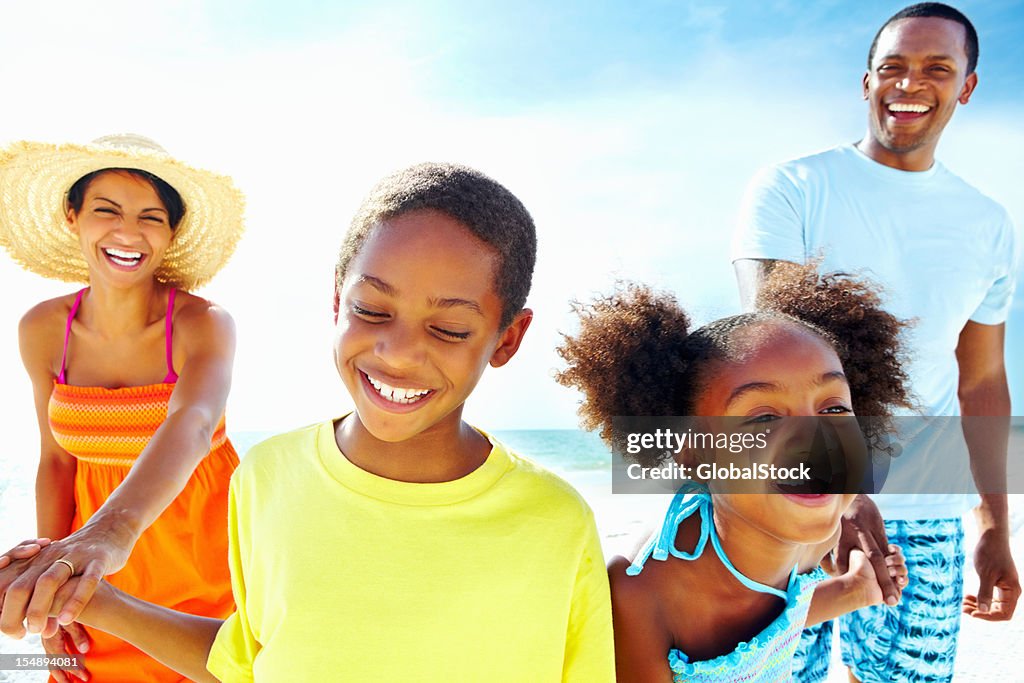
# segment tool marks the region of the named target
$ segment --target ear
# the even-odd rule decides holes
[[[79,229],[77,223],[77,215],[73,209],[68,209],[65,215],[65,221],[70,232],[76,235],[79,235]]]
[[[967,104],[978,82],[976,73],[971,73],[966,79],[963,87],[958,98],[958,102],[961,104]]]
[[[693,469],[693,468],[705,461],[699,451],[689,446],[684,446],[679,452],[672,455],[673,459],[678,465]]]
[[[862,99],[866,101],[869,96],[869,88],[870,72],[865,70],[862,80]]]
[[[334,279],[334,288],[333,303],[334,321],[335,325],[337,324],[340,310],[340,284],[338,280],[338,273],[336,268]]]
[[[524,336],[533,319],[532,309],[523,309],[500,335],[498,343],[489,362],[492,367],[500,367],[507,363],[517,352]]]

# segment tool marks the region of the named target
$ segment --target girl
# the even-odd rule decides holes
[[[232,612],[225,528],[217,522],[227,517],[227,483],[239,460],[225,434],[224,413],[234,350],[234,326],[226,311],[186,291],[209,281],[231,255],[242,229],[243,199],[230,179],[183,165],[150,140],[136,136],[109,136],[88,145],[51,145],[22,141],[0,152],[0,242],[23,267],[47,277],[87,284],[81,291],[39,303],[24,316],[19,329],[23,361],[31,379],[42,450],[36,484],[38,534],[53,539],[37,556],[0,571],[0,594],[7,588],[1,625],[5,633],[19,637],[27,614],[29,630],[41,633],[48,654],[88,652],[88,670],[97,680],[176,681],[181,677],[122,641],[71,622],[101,578],[156,603],[219,618]],[[61,626],[46,617],[55,591],[73,576],[82,576],[74,600],[61,613]],[[85,680],[87,671],[53,671],[53,679],[66,683],[70,674]]]
[[[903,324],[879,309],[877,296],[861,284],[838,276],[818,277],[812,267],[779,266],[761,297],[762,312],[724,318],[695,331],[673,298],[636,285],[578,310],[582,323],[579,335],[567,338],[559,351],[570,367],[557,377],[563,385],[579,388],[586,396],[580,411],[586,429],[599,429],[607,443],[622,443],[611,422],[614,416],[686,415],[701,418],[740,417],[742,424],[787,429],[780,418],[791,416],[862,415],[889,416],[891,408],[908,402],[896,339]],[[715,481],[709,486],[685,487],[674,500],[660,529],[631,561],[617,556],[610,565],[618,681],[788,681],[791,657],[803,624],[882,600],[864,556],[855,557],[849,574],[822,583],[811,606],[812,587],[824,578],[818,565],[837,539],[840,517],[854,495],[763,489],[763,496],[732,493]],[[901,586],[906,572],[898,548],[890,545],[889,570]],[[880,438],[878,423],[865,429],[868,440]]]

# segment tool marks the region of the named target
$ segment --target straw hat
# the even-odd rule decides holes
[[[188,166],[170,157],[165,150],[151,140],[137,135],[113,135],[100,138],[87,145],[69,144],[56,145],[23,140],[0,150],[0,243],[20,265],[40,275],[69,282],[88,283],[88,269],[77,238],[68,228],[65,217],[67,192],[78,179],[92,172],[108,168],[128,168],[144,170],[161,178],[180,194],[185,204],[185,214],[176,228],[170,245],[156,274],[158,280],[189,291],[209,281],[230,258],[243,231],[244,197],[228,177]]]

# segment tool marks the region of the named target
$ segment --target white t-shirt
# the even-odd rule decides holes
[[[866,278],[880,286],[885,309],[900,318],[914,320],[905,337],[911,357],[909,369],[914,397],[924,416],[959,416],[958,369],[955,353],[959,335],[968,320],[987,325],[1005,323],[1010,307],[1016,268],[1016,243],[1014,227],[1005,209],[936,162],[925,172],[906,172],[877,163],[849,144],[774,166],[761,171],[747,188],[732,248],[732,259],[769,259],[801,262],[820,258],[822,272],[842,271]],[[888,519],[925,519],[960,516],[969,505],[964,495],[880,495],[877,502]],[[925,491],[929,470],[909,449],[893,462],[887,482],[901,490],[900,481],[917,481]],[[971,479],[965,445],[963,458],[952,464],[961,469],[965,482]]]

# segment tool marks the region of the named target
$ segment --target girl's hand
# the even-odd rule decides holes
[[[881,585],[877,579],[875,569],[864,553],[857,548],[850,550],[848,568],[844,576],[849,582],[850,590],[860,591],[862,607],[883,604],[885,600]],[[897,601],[908,582],[908,571],[905,559],[899,546],[889,543],[884,560],[889,578],[898,589]]]
[[[60,657],[66,655],[85,654],[89,648],[89,638],[84,628],[79,623],[72,623],[65,626],[59,626],[55,635],[49,637],[45,636],[41,639],[44,650],[47,654]],[[88,671],[84,666],[77,669],[63,669],[51,667],[50,674],[57,683],[73,683],[72,678],[87,682],[91,678]]]
[[[103,577],[123,568],[136,539],[124,531],[93,518],[89,524],[63,539],[45,544],[31,557],[0,570],[0,593],[3,597],[3,606],[0,612],[0,632],[18,639],[25,635],[24,623],[27,618],[29,631],[52,637],[55,633],[56,623],[48,619],[56,592],[74,576],[78,578],[74,593],[64,604],[57,621],[62,625],[68,625],[77,619]],[[19,554],[34,554],[31,545],[21,544]]]

